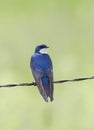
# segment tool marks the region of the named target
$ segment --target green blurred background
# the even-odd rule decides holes
[[[86,77],[94,75],[94,63],[93,59],[94,51],[94,0],[38,0],[2,0],[0,3],[0,84],[30,82],[34,81],[31,72],[29,65],[31,56],[34,51],[35,46],[40,43],[45,43],[50,47],[48,51],[52,59],[54,68],[54,80],[68,79],[80,77]],[[54,99],[52,103],[47,103],[43,100],[38,91],[36,87],[30,87],[2,88],[0,90],[0,130],[94,130],[94,80],[87,81],[61,84],[55,84]]]

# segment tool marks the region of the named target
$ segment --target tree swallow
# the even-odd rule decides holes
[[[52,62],[49,55],[47,53],[47,48],[49,48],[48,46],[44,44],[42,44],[38,45],[35,49],[35,51],[31,58],[30,65],[35,81],[40,93],[46,102],[48,102],[48,96],[50,99],[50,101],[53,101],[53,91],[54,87],[53,82],[53,67]]]

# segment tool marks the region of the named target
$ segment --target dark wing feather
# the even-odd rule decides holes
[[[50,90],[50,95],[49,96],[51,101],[53,101],[53,93],[54,89],[53,78],[53,69],[52,68],[47,70],[47,76],[49,77],[50,83],[50,87],[49,85],[50,89],[49,92]]]
[[[42,83],[41,78],[43,75],[43,74],[39,69],[35,68],[35,64],[34,66],[33,62],[31,62],[31,69],[36,83],[40,93],[46,102],[48,102],[48,97]]]

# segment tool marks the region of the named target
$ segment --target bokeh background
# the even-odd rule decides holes
[[[30,82],[34,81],[31,72],[29,62],[30,64],[30,58],[34,51],[35,46],[40,43],[45,43],[50,47],[48,51],[52,59],[54,68],[54,80],[69,79],[80,77],[86,77],[94,75],[94,16],[94,0],[38,0],[2,0],[0,3],[0,84],[19,83],[26,82]],[[11,88],[0,88],[0,130],[64,130],[94,130],[94,80],[88,80],[88,81],[60,84],[55,84],[54,99],[52,103],[47,103],[43,100],[38,91],[36,87],[31,86]]]

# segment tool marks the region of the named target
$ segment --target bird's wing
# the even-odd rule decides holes
[[[31,62],[31,68],[35,81],[40,92],[40,93],[46,102],[48,102],[48,97],[46,92],[42,83],[41,78],[43,75],[43,73],[40,66],[38,64],[38,68],[37,65],[33,62]]]

